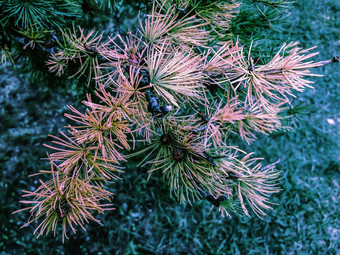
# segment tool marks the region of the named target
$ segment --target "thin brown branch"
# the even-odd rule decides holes
[[[335,56],[331,59],[328,60],[317,62],[321,65],[323,65],[335,63],[339,63],[340,61],[340,56]]]

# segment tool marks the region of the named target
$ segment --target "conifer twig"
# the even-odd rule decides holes
[[[335,56],[331,59],[328,60],[317,62],[321,64],[319,65],[323,65],[335,63],[339,63],[340,61],[340,56]]]

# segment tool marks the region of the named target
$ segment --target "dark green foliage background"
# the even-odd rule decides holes
[[[325,76],[312,78],[315,82],[314,89],[308,89],[295,100],[293,104],[303,103],[308,106],[306,115],[301,115],[294,132],[280,133],[269,136],[262,136],[251,146],[239,145],[249,151],[256,151],[255,155],[264,157],[267,163],[282,159],[278,167],[284,173],[281,182],[282,192],[273,197],[273,201],[279,204],[262,220],[256,217],[223,219],[215,208],[209,215],[210,205],[203,201],[192,205],[181,205],[169,196],[168,187],[162,183],[161,174],[156,174],[146,184],[146,169],[138,169],[135,162],[130,162],[123,180],[110,187],[116,195],[114,202],[116,210],[99,217],[105,226],[92,223],[87,226],[87,232],[80,230],[76,235],[70,234],[70,238],[65,244],[61,244],[61,231],[55,238],[51,235],[37,239],[33,236],[34,226],[19,229],[25,223],[28,213],[11,214],[20,207],[21,189],[32,189],[38,185],[38,178],[28,178],[28,175],[48,167],[47,162],[39,159],[46,156],[42,143],[49,140],[47,133],[55,134],[67,124],[62,114],[67,111],[66,104],[75,104],[75,94],[68,88],[46,88],[43,81],[38,84],[30,84],[27,77],[20,73],[20,68],[8,67],[0,67],[0,169],[2,174],[0,178],[0,254],[182,254],[339,254],[339,189],[339,127],[340,121],[339,110],[339,83],[340,79],[339,64],[322,67],[314,71]],[[281,32],[263,28],[261,34],[266,43],[278,46],[285,41],[300,41],[302,47],[306,48],[317,45],[320,53],[314,60],[325,60],[340,52],[340,3],[336,0],[300,0],[295,3],[290,16],[286,17],[287,24]],[[335,120],[335,125],[328,124],[327,119]]]

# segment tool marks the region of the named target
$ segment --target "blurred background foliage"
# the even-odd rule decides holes
[[[81,81],[55,77],[46,74],[46,70],[32,69],[28,56],[18,57],[16,65],[0,66],[0,169],[2,174],[0,178],[0,254],[194,254],[339,254],[339,181],[339,120],[339,84],[340,78],[339,65],[327,65],[315,71],[325,77],[313,77],[315,89],[309,89],[297,96],[292,105],[305,108],[294,120],[296,127],[293,132],[279,133],[269,136],[259,136],[258,140],[249,146],[239,141],[239,146],[264,158],[268,164],[282,158],[278,167],[282,172],[282,191],[273,198],[278,205],[262,220],[258,218],[240,218],[236,216],[231,219],[222,218],[216,208],[210,212],[210,204],[206,201],[198,202],[193,206],[180,204],[169,196],[169,189],[163,184],[160,174],[155,174],[146,183],[147,169],[137,168],[137,162],[129,161],[123,180],[111,185],[110,190],[116,194],[113,202],[117,209],[99,216],[104,226],[93,223],[86,226],[87,232],[80,230],[77,235],[70,234],[70,239],[62,245],[60,233],[37,239],[33,236],[34,225],[20,229],[27,219],[27,213],[11,214],[20,207],[21,189],[34,190],[39,178],[27,178],[31,174],[48,167],[48,162],[39,159],[47,157],[42,144],[50,140],[46,134],[57,134],[67,124],[63,114],[68,111],[66,105],[71,104],[77,106],[87,90],[80,86]],[[262,4],[268,2],[283,2],[279,1],[247,1],[230,30],[234,36],[239,35],[240,42],[248,48],[251,40],[255,40],[253,55],[262,59],[273,55],[274,50],[284,42],[300,41],[302,47],[307,48],[317,45],[320,53],[313,61],[327,60],[340,51],[340,2],[335,0],[301,0],[294,2],[288,10]],[[93,1],[86,6],[80,4],[78,12],[73,15],[83,27],[110,34],[135,30],[138,26],[137,11],[147,12],[146,1],[107,1]],[[4,20],[0,20],[2,28],[1,41],[6,35]]]

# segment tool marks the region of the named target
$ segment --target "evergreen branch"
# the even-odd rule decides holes
[[[238,42],[226,42],[220,31],[229,28],[231,19],[238,10],[238,4],[233,1],[175,1],[166,0],[158,5],[155,1],[151,12],[141,24],[141,36],[130,33],[125,39],[118,35],[103,42],[102,35],[92,31],[85,33],[83,29],[64,31],[57,42],[59,46],[48,62],[51,71],[61,75],[69,65],[76,63],[76,71],[72,76],[86,76],[89,82],[94,77],[97,86],[94,92],[96,99],[92,100],[91,95],[82,103],[88,108],[83,112],[72,106],[68,106],[71,112],[64,115],[77,124],[68,126],[68,135],[62,133],[62,138],[55,137],[51,145],[44,145],[53,151],[49,157],[51,170],[39,172],[51,177],[33,192],[27,191],[24,197],[34,197],[22,203],[34,205],[29,208],[32,219],[27,224],[45,217],[36,230],[41,235],[51,230],[55,231],[58,220],[62,220],[63,236],[67,237],[66,224],[75,232],[74,224],[82,226],[90,219],[98,222],[92,215],[93,211],[104,212],[107,205],[100,202],[110,200],[112,193],[106,190],[106,185],[114,179],[120,179],[117,173],[122,172],[122,167],[118,165],[127,159],[123,152],[134,148],[135,141],[150,143],[147,147],[130,155],[148,154],[140,164],[149,166],[149,175],[160,170],[171,191],[181,202],[191,203],[201,196],[210,202],[228,216],[233,212],[249,216],[248,206],[259,217],[265,215],[265,210],[271,209],[269,195],[279,192],[278,183],[279,173],[275,168],[280,160],[263,168],[258,159],[236,148],[226,146],[229,133],[236,133],[248,143],[256,139],[256,133],[269,134],[282,128],[280,113],[294,91],[301,91],[311,83],[303,77],[311,74],[309,70],[327,63],[339,62],[339,58],[316,63],[306,61],[317,54],[296,47],[296,43],[284,44],[274,57],[266,64],[256,66],[249,50],[248,59]],[[25,44],[45,51],[39,36],[28,33],[26,37],[32,37],[37,43]],[[264,4],[279,5],[281,1],[258,0]],[[178,107],[173,111],[161,101]],[[237,152],[245,153],[244,158],[238,159]],[[199,53],[193,49],[192,45],[199,46]]]

